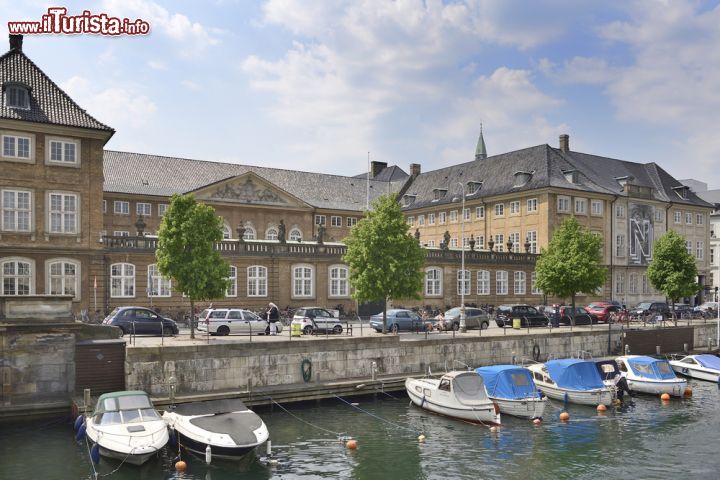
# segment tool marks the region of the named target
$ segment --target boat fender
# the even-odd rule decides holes
[[[211,447],[209,444],[206,446],[205,453],[205,460],[206,464],[210,464],[212,460],[212,452]]]
[[[74,431],[77,432],[80,427],[84,422],[84,416],[82,415],[78,415],[74,423]]]
[[[537,344],[536,343],[533,347],[533,357],[535,361],[539,361],[540,355],[540,346]]]
[[[84,439],[86,432],[86,427],[84,422],[79,428],[76,434],[75,438],[78,442]]]
[[[304,358],[301,363],[301,371],[303,379],[306,383],[310,381],[312,377],[312,363],[310,359],[306,358]]]
[[[95,465],[99,464],[100,460],[99,444],[95,444],[91,450],[90,455],[92,461]]]

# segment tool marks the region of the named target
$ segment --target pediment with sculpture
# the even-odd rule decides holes
[[[296,199],[286,192],[256,176],[252,174],[247,174],[220,183],[205,187],[196,192],[197,197],[205,200],[249,204],[287,206],[301,206],[302,202]]]

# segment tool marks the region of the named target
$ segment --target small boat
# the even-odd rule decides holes
[[[164,412],[163,417],[170,429],[174,431],[181,446],[188,450],[204,456],[209,445],[211,456],[228,460],[238,460],[269,439],[268,429],[260,417],[247,407],[238,399],[223,399],[186,403],[178,405],[172,409]]]
[[[604,384],[594,361],[575,359],[562,359],[560,360],[550,360],[544,364],[540,363],[528,365],[528,369],[532,372],[535,383],[540,390],[551,399],[578,404],[595,406],[602,404],[607,406],[611,405],[615,395],[615,388]]]
[[[99,448],[100,455],[136,465],[142,465],[166,445],[169,439],[167,427],[160,415],[155,409],[148,394],[142,391],[121,391],[101,395],[98,400],[92,416],[86,419],[86,434]]]
[[[621,375],[627,380],[628,386],[631,391],[650,394],[661,394],[666,393],[676,396],[682,396],[687,386],[687,381],[683,379],[678,378],[667,360],[663,359],[659,359],[647,356],[633,355],[621,356],[616,359]]]
[[[595,361],[596,366],[604,384],[611,387],[615,386],[615,376],[620,375],[620,371],[618,367],[617,362],[613,359],[609,359],[607,360],[603,360]]]
[[[679,357],[672,358],[669,362],[675,372],[688,377],[709,381],[717,383],[720,382],[720,357],[709,354],[698,354],[696,355],[688,355],[681,358]]]
[[[490,399],[494,400],[499,406],[501,414],[505,414],[528,419],[542,418],[547,401],[546,397],[538,390],[532,378],[532,374],[528,369],[512,365],[496,365],[477,368],[475,371],[482,376]]]
[[[483,377],[473,371],[453,371],[445,374],[440,379],[424,378],[407,378],[405,384],[407,392],[412,402],[419,407],[435,413],[468,421],[491,425],[497,425],[501,423],[499,406],[489,398],[483,381]]]

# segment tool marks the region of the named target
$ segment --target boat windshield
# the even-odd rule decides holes
[[[484,385],[483,378],[477,374],[465,374],[455,377],[452,382],[454,394],[461,403],[475,402],[479,400],[483,400],[487,399],[487,394]]]
[[[136,423],[153,420],[159,420],[160,416],[154,408],[148,396],[139,394],[135,395],[113,396],[100,399],[95,414],[95,422],[100,425],[110,425],[132,423]]]

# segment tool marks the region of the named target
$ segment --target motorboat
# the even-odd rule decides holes
[[[407,378],[405,384],[407,392],[412,402],[419,407],[435,413],[468,421],[491,425],[499,425],[501,421],[499,406],[488,396],[482,376],[473,371],[452,371],[445,374],[440,378]]]
[[[180,404],[164,412],[163,418],[176,437],[181,447],[204,456],[209,445],[211,457],[229,460],[240,459],[268,440],[269,434],[267,427],[258,415],[246,407],[240,399],[220,399]]]
[[[630,391],[651,394],[661,394],[666,393],[676,396],[682,396],[687,386],[687,381],[676,376],[673,369],[667,360],[638,355],[619,356],[616,360],[621,374],[627,381]]]
[[[98,399],[94,412],[85,422],[86,434],[99,448],[99,455],[106,457],[116,459],[135,465],[142,465],[166,445],[169,439],[167,425],[154,407],[148,393],[141,391],[120,391],[101,395]]]
[[[717,383],[720,382],[720,357],[709,354],[697,354],[671,358],[669,362],[674,371],[685,376]]]
[[[600,404],[610,406],[615,396],[615,388],[604,384],[603,380],[599,373],[595,362],[589,360],[573,359],[562,359],[558,360],[551,360],[545,363],[529,364],[528,369],[532,372],[534,381],[538,388],[547,396],[552,399],[578,404],[596,406]]]
[[[615,379],[617,375],[620,375],[620,371],[618,367],[617,362],[613,359],[606,359],[604,360],[599,360],[595,361],[596,366],[604,384],[611,387],[616,385],[616,381]]]
[[[474,370],[482,376],[490,399],[495,401],[499,406],[501,414],[505,414],[528,419],[542,418],[548,399],[538,390],[533,380],[532,374],[528,369],[514,365],[496,365],[477,368]]]

